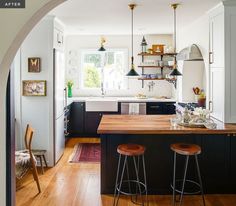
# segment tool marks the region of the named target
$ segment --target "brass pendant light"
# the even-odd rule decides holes
[[[133,12],[134,8],[138,5],[134,4],[130,4],[128,5],[131,10],[131,38],[132,50],[131,63],[131,67],[130,71],[125,75],[127,76],[139,76],[139,75],[135,70],[134,62],[133,49]]]
[[[101,37],[101,47],[97,50],[100,51],[106,51],[106,48],[105,50],[104,45],[106,41],[107,40],[103,37]]]
[[[172,9],[173,7],[174,13],[174,53],[176,53],[176,33],[177,35],[176,28],[176,10],[179,5],[178,3],[174,3],[176,4],[171,4]],[[177,68],[178,66],[177,67],[177,63],[176,54],[174,58],[174,62],[173,71],[168,75],[176,77],[177,76],[182,76],[182,75]]]

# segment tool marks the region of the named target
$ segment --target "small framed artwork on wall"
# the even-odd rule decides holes
[[[23,86],[23,90],[22,95],[25,96],[46,96],[46,80],[24,80],[23,82],[22,80]]]
[[[37,73],[39,73],[41,70],[41,59],[38,57],[32,57],[28,58],[28,72]]]

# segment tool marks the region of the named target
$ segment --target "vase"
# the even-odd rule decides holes
[[[68,87],[68,97],[72,97],[72,87]]]

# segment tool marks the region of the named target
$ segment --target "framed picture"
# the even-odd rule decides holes
[[[22,80],[23,86],[23,90],[22,95],[25,96],[46,96],[46,80],[24,80],[23,82]]]
[[[36,73],[40,72],[41,68],[40,69],[41,65],[41,61],[39,57],[30,57],[32,58],[28,58],[28,72],[32,72]]]

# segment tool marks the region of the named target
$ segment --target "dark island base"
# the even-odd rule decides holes
[[[173,170],[173,153],[170,149],[170,144],[181,142],[199,144],[202,148],[202,154],[199,155],[199,161],[203,183],[205,193],[212,194],[236,193],[236,137],[227,135],[201,135],[197,134],[189,135],[131,135],[110,134],[106,135],[101,135],[101,145],[102,149],[101,166],[101,194],[113,194],[118,160],[118,155],[116,151],[118,145],[126,143],[136,143],[146,146],[146,151],[145,156],[148,187],[148,194],[171,194],[170,184],[172,180]],[[182,177],[183,173],[185,157],[181,156],[178,156],[177,161],[177,177]],[[188,173],[189,177],[197,180],[197,177],[194,159],[190,158],[190,163]]]

